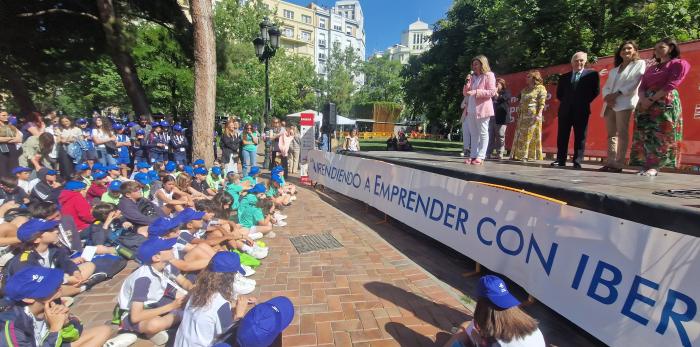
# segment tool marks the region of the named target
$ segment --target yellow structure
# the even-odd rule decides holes
[[[288,52],[307,57],[313,62],[315,57],[315,43],[316,39],[315,34],[315,11],[309,8],[290,3],[285,1],[275,0],[262,0],[274,14],[274,21],[282,23],[279,28],[281,32],[280,45]]]

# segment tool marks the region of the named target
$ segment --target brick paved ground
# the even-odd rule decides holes
[[[257,279],[258,287],[254,295],[261,301],[280,295],[289,296],[295,305],[296,313],[293,321],[283,335],[283,346],[441,346],[448,339],[451,328],[471,318],[455,287],[466,293],[472,293],[475,280],[464,277],[463,273],[473,267],[473,263],[397,223],[375,224],[379,219],[375,211],[365,208],[363,204],[327,190],[323,193],[301,188],[297,202],[287,210],[289,226],[277,230],[278,237],[267,242],[271,248],[270,255],[252,278]],[[135,266],[131,264],[114,279],[98,286],[78,298],[72,309],[89,326],[103,323],[109,320],[122,281]],[[594,343],[542,306],[534,305],[528,308],[543,323],[542,329],[550,343],[568,346],[590,346]],[[344,245],[341,249],[303,254],[299,255],[289,241],[289,236],[329,232]],[[139,341],[136,346],[150,346],[146,341]]]

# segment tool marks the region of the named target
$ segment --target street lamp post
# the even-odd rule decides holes
[[[269,119],[271,107],[271,103],[269,85],[269,61],[274,55],[279,46],[280,32],[278,29],[266,16],[260,24],[260,36],[253,40],[256,55],[260,61],[265,63],[265,99],[263,123],[261,127],[265,133],[269,123]],[[268,168],[270,167],[270,150],[267,138],[265,138],[264,162],[263,167]]]

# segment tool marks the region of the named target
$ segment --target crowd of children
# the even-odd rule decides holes
[[[283,210],[296,201],[296,187],[285,180],[283,167],[271,168],[269,179],[262,179],[260,167],[252,167],[245,178],[234,172],[224,172],[218,162],[208,169],[202,160],[187,162],[155,160],[136,162],[126,170],[121,163],[106,165],[89,160],[75,166],[75,176],[61,184],[56,171],[42,167],[31,180],[25,167],[13,169],[14,177],[0,177],[0,265],[2,269],[2,299],[0,303],[0,325],[4,331],[0,337],[0,346],[129,346],[140,338],[149,339],[154,345],[195,346],[269,346],[280,339],[281,333],[294,317],[293,305],[288,298],[280,297],[261,303],[249,296],[255,289],[254,271],[268,255],[269,249],[263,239],[276,237],[275,229],[286,226]],[[111,278],[125,268],[128,261],[136,261],[140,266],[123,281],[111,323],[119,326],[116,333],[106,325],[88,329],[69,311],[74,297]]]

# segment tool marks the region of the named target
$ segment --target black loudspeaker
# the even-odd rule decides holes
[[[334,103],[327,103],[324,105],[323,112],[323,120],[324,124],[326,124],[330,126],[335,126],[337,122],[337,117],[336,104]]]

